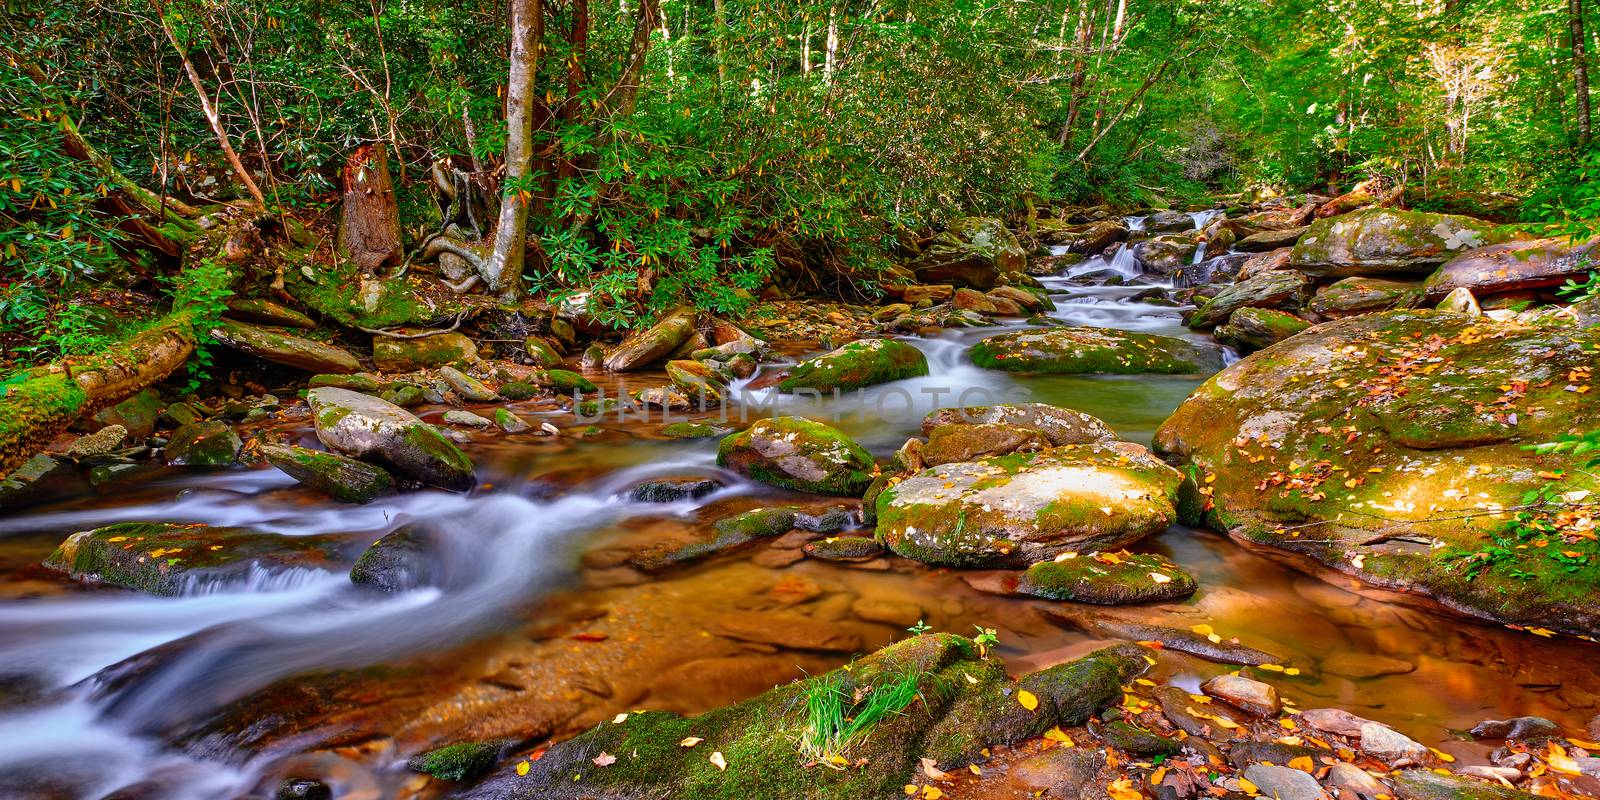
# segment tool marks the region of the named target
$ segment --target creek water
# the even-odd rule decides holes
[[[742,615],[777,625],[800,616],[854,633],[863,651],[895,641],[916,618],[938,630],[971,633],[974,625],[999,629],[1000,652],[1017,672],[1053,665],[1101,643],[1044,613],[1057,604],[986,594],[971,588],[958,573],[891,558],[852,566],[774,557],[778,542],[654,576],[631,569],[620,555],[662,540],[690,538],[722,516],[777,502],[824,508],[837,502],[778,491],[715,468],[715,439],[680,441],[660,437],[661,418],[607,417],[586,431],[548,399],[513,406],[526,417],[563,427],[562,437],[488,436],[469,446],[484,486],[467,495],[420,491],[356,507],[327,503],[271,468],[202,473],[157,472],[146,479],[0,519],[0,798],[201,798],[266,797],[287,773],[324,778],[341,798],[436,796],[442,789],[404,770],[405,756],[460,739],[562,735],[635,707],[695,712],[751,697],[769,685],[846,663],[851,654],[716,636],[719,620]],[[1447,618],[1335,587],[1243,550],[1219,534],[1176,526],[1140,546],[1170,556],[1199,580],[1200,591],[1185,602],[1117,609],[1075,609],[1181,628],[1201,625],[1312,668],[1278,685],[1302,707],[1333,705],[1393,725],[1422,742],[1468,756],[1478,749],[1456,733],[1484,718],[1536,713],[1580,731],[1600,699],[1593,647]],[[191,522],[252,527],[286,535],[341,533],[365,543],[406,522],[428,521],[448,533],[441,585],[393,595],[357,591],[341,571],[255,573],[234,583],[194,585],[171,599],[78,585],[37,566],[64,536],[117,521]],[[923,414],[940,406],[1028,400],[1075,408],[1106,419],[1125,439],[1144,443],[1199,379],[1167,376],[1059,376],[1020,378],[971,366],[965,350],[991,328],[908,339],[929,356],[930,376],[810,404],[760,388],[774,364],[746,385],[743,413],[800,413],[836,423],[882,457],[916,433]],[[1048,279],[1060,322],[1187,336],[1178,309],[1134,301],[1149,285],[1077,286],[1072,276],[1112,267],[1121,251]],[[626,488],[648,477],[716,476],[728,487],[701,499],[657,505],[627,501]],[[1228,668],[1173,654],[1156,677],[1191,686]],[[309,419],[270,423],[310,442]],[[660,383],[659,376],[630,375],[633,387]],[[615,393],[622,378],[594,376]]]

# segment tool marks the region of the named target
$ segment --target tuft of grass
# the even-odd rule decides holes
[[[863,687],[853,694],[845,692],[842,677],[836,674],[824,675],[812,683],[805,695],[807,724],[802,740],[802,750],[813,759],[826,764],[842,764],[844,752],[869,734],[876,724],[892,714],[900,713],[918,698],[921,675],[914,670],[908,670],[892,680],[875,687]]]

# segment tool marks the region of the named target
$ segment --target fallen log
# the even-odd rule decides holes
[[[166,378],[190,357],[196,344],[191,311],[174,312],[144,331],[99,354],[86,357],[70,357],[26,371],[5,381],[0,391],[0,475],[8,474],[44,448],[77,419],[119,402]]]

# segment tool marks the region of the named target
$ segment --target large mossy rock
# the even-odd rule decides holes
[[[1313,279],[1298,272],[1290,270],[1260,273],[1225,288],[1200,306],[1188,320],[1187,325],[1192,328],[1208,328],[1225,323],[1236,310],[1244,308],[1263,308],[1292,311],[1303,308],[1312,295]]]
[[[1026,263],[1026,253],[1016,238],[1000,219],[969,216],[952,221],[947,230],[937,235],[918,257],[906,265],[922,284],[949,284],[986,290],[995,286],[1001,274],[1024,270]]]
[[[968,567],[1024,566],[1065,553],[1117,549],[1165,529],[1176,520],[1182,476],[1137,444],[1122,442],[1062,446],[1037,453],[1011,455],[934,467],[884,488],[875,503],[878,539],[897,554],[931,564]]]
[[[1506,240],[1510,235],[1499,231],[1492,223],[1463,216],[1378,208],[1369,208],[1339,216],[1317,220],[1294,246],[1290,267],[1306,274],[1327,277],[1366,276],[1397,274],[1426,275],[1456,255],[1472,249]]]
[[[374,334],[372,343],[374,365],[382,372],[403,373],[474,361],[479,357],[475,342],[463,334],[452,331],[443,331],[429,335],[421,335],[414,338],[400,338]],[[415,335],[426,331],[401,331],[410,335]]]
[[[844,391],[907,378],[926,376],[929,371],[926,357],[919,349],[905,342],[891,339],[865,339],[848,343],[828,353],[799,362],[778,385],[781,391],[811,390],[826,393],[836,390]]]
[[[1198,374],[1214,372],[1222,368],[1223,360],[1220,348],[1178,338],[1106,328],[1082,327],[1058,327],[1044,330],[1028,330],[1002,334],[979,341],[970,351],[971,360],[980,367],[1014,372],[1078,374],[1108,373],[1113,374]]]
[[[719,465],[763,483],[797,491],[828,495],[860,497],[875,477],[876,467],[870,454],[856,442],[840,431],[827,425],[799,417],[778,417],[758,421],[745,430],[725,437],[719,445],[717,461]]]
[[[1132,245],[1132,255],[1147,271],[1165,275],[1169,275],[1192,263],[1194,255],[1198,248],[1198,240],[1192,235],[1161,235],[1140,241]]]
[[[1276,310],[1247,307],[1236,310],[1230,316],[1228,322],[1213,331],[1214,338],[1219,342],[1234,348],[1241,353],[1247,353],[1262,349],[1299,333],[1310,327],[1310,323],[1291,314]]]
[[[337,454],[313,450],[304,447],[280,445],[265,445],[260,448],[261,454],[270,464],[299,482],[342,502],[353,503],[365,503],[394,492],[394,481],[387,471],[376,465]]]
[[[164,451],[165,462],[170,466],[181,466],[200,469],[225,468],[234,464],[243,445],[242,439],[222,420],[207,420],[184,425],[174,431]]]
[[[924,760],[951,771],[983,759],[986,749],[1040,736],[1052,727],[1078,725],[1121,699],[1120,686],[1145,668],[1144,650],[1134,644],[1108,648],[1012,681],[999,658],[980,658],[972,641],[948,634],[930,634],[896,643],[833,672],[774,688],[750,700],[690,718],[667,712],[640,712],[619,716],[548,750],[525,770],[518,764],[460,796],[472,800],[640,800],[645,797],[708,800],[824,800],[902,797],[907,783],[918,782]],[[807,752],[804,744],[816,741],[816,724],[808,713],[808,698],[836,696],[848,717],[868,694],[887,691],[902,681],[913,687],[908,704],[878,721],[852,742]],[[1018,702],[1024,691],[1039,702],[1032,710]]]
[[[1421,285],[1415,281],[1357,277],[1348,277],[1318,290],[1308,305],[1309,310],[1322,317],[1335,318],[1387,310],[1410,308],[1419,305],[1423,295]]]
[[[1456,256],[1428,277],[1423,286],[1427,301],[1436,302],[1457,288],[1465,288],[1480,297],[1494,294],[1562,285],[1568,279],[1580,279],[1596,267],[1600,257],[1600,236],[1576,244],[1565,238],[1551,238],[1507,242],[1474,249]]]
[[[1115,243],[1127,240],[1128,229],[1119,222],[1108,220],[1073,225],[1052,221],[1041,220],[1034,237],[1042,244],[1066,247],[1068,253],[1091,256],[1101,253]]]
[[[1022,574],[1017,592],[1047,599],[1109,605],[1172,601],[1192,595],[1197,589],[1197,581],[1175,564],[1160,555],[1141,553],[1109,553],[1077,554],[1073,557],[1035,563]]]
[[[474,468],[471,461],[458,447],[435,428],[404,409],[381,399],[334,387],[320,387],[307,393],[318,438],[326,446],[343,454],[382,465],[402,475],[429,485],[455,491],[468,491],[475,483]]]
[[[74,579],[104,583],[153,594],[173,596],[206,589],[218,583],[244,581],[255,570],[280,571],[296,568],[331,569],[342,561],[343,538],[331,536],[288,536],[249,529],[189,524],[123,523],[71,535],[45,560],[45,566],[69,573]]]
[[[685,307],[670,312],[649,328],[630,334],[606,355],[603,362],[605,369],[615,372],[621,372],[637,370],[668,356],[685,343],[695,333],[696,315],[693,309]]]
[[[214,339],[237,350],[271,362],[313,373],[347,374],[361,370],[360,362],[347,350],[276,329],[252,325],[225,318],[212,327],[211,334]]]
[[[93,430],[113,424],[120,425],[125,429],[130,440],[142,440],[150,436],[154,429],[157,421],[166,405],[155,390],[147,389],[119,403],[96,413],[84,424],[84,429]]]
[[[1590,540],[1543,536],[1492,561],[1485,550],[1508,523],[1507,511],[1524,505],[1524,496],[1563,470],[1569,477],[1559,491],[1588,491],[1597,481],[1581,467],[1587,456],[1529,453],[1523,446],[1600,428],[1600,405],[1585,393],[1600,350],[1600,331],[1562,324],[1539,327],[1430,311],[1392,311],[1328,322],[1237,363],[1204,383],[1160,428],[1155,447],[1172,463],[1193,465],[1213,505],[1208,523],[1246,544],[1345,573],[1377,586],[1423,595],[1464,613],[1520,625],[1600,636],[1600,549]]]

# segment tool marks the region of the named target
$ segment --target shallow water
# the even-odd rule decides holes
[[[467,496],[424,491],[354,508],[320,501],[272,469],[172,475],[0,519],[0,795],[97,799],[120,787],[144,783],[160,798],[263,797],[289,771],[324,778],[345,798],[428,796],[438,791],[402,768],[405,755],[462,738],[558,736],[633,708],[664,708],[692,713],[752,696],[772,684],[839,665],[849,653],[794,650],[712,634],[731,615],[781,624],[797,615],[858,636],[862,651],[894,641],[915,617],[940,630],[970,633],[975,624],[1000,630],[1002,654],[1017,672],[1058,663],[1098,643],[1045,613],[1064,605],[988,595],[969,587],[959,573],[892,558],[850,567],[803,559],[784,566],[779,541],[664,574],[648,575],[625,565],[626,554],[659,541],[689,540],[719,517],[770,503],[835,504],[753,484],[714,467],[716,440],[670,441],[657,435],[662,420],[606,417],[586,436],[559,405],[547,400],[517,406],[526,416],[564,428],[563,437],[488,436],[471,446],[484,487]],[[1335,705],[1394,725],[1423,742],[1468,755],[1477,748],[1451,735],[1483,718],[1537,713],[1580,731],[1600,696],[1592,647],[1437,616],[1344,591],[1241,549],[1217,534],[1176,527],[1142,545],[1172,557],[1199,579],[1201,591],[1182,604],[1073,611],[1185,627],[1202,624],[1309,669],[1278,684],[1303,707]],[[229,585],[194,586],[184,597],[162,598],[77,586],[35,565],[70,532],[127,520],[242,525],[290,535],[345,533],[363,543],[409,521],[427,521],[450,528],[444,585],[390,596],[356,591],[341,572],[259,573]],[[884,456],[916,432],[923,414],[939,406],[1032,400],[1076,408],[1106,419],[1124,438],[1143,443],[1199,380],[1167,376],[1018,377],[973,367],[965,348],[995,328],[910,340],[928,355],[932,375],[817,403],[750,389],[747,406],[832,420]],[[1047,278],[1058,297],[1056,320],[1183,336],[1180,310],[1131,301],[1144,286],[1082,287]],[[729,487],[701,500],[659,505],[628,502],[623,490],[642,479],[669,475],[716,475]],[[1166,677],[1191,686],[1225,667],[1177,655],[1163,661]],[[1359,678],[1380,654],[1408,673]],[[307,419],[282,423],[309,440]],[[660,380],[635,374],[624,379],[636,387]],[[614,391],[624,378],[596,377]]]

